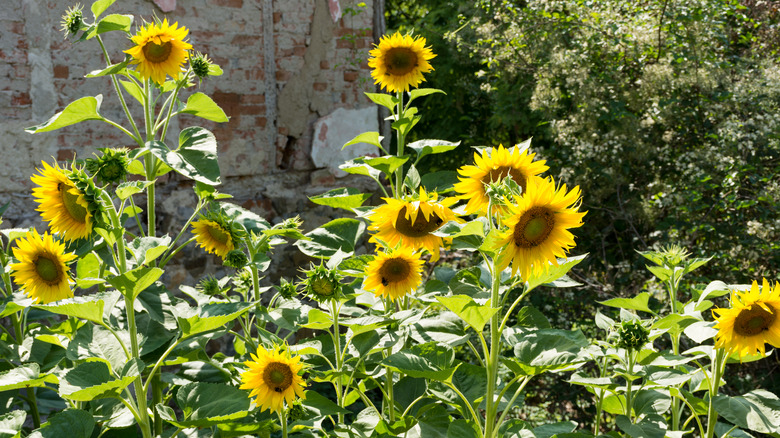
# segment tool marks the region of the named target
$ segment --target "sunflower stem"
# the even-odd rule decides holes
[[[717,347],[715,360],[711,364],[711,374],[712,379],[710,382],[709,398],[708,413],[707,429],[705,438],[713,438],[715,431],[715,427],[717,424],[718,414],[714,406],[714,399],[717,395],[720,386],[720,382],[725,368],[726,358],[725,349]]]
[[[627,351],[627,356],[626,395],[626,399],[625,414],[631,421],[633,418],[633,414],[632,403],[633,405],[632,396],[633,372],[634,361],[636,357],[636,353],[631,347]]]
[[[496,434],[498,427],[496,423],[497,417],[497,400],[494,400],[495,395],[498,370],[498,360],[501,352],[500,343],[500,312],[496,312],[491,316],[490,325],[490,343],[488,355],[486,359],[487,367],[486,412],[484,438],[493,438]],[[491,307],[498,308],[500,304],[499,290],[500,282],[500,272],[494,258],[491,274]]]
[[[146,180],[152,182],[147,188],[147,217],[148,221],[147,230],[147,235],[151,237],[156,237],[155,199],[155,186],[154,182],[155,177],[156,161],[155,157],[149,149],[145,157],[145,162]],[[150,80],[146,79],[144,82],[144,93],[145,97],[144,104],[144,113],[146,129],[146,143],[153,141],[155,135],[152,117],[152,88]]]
[[[110,75],[113,85],[125,114],[132,128],[135,135],[128,132],[125,132],[137,142],[140,147],[143,147],[142,137],[125,101],[124,96],[119,85],[116,75]],[[97,35],[96,38],[100,46],[106,61],[107,66],[111,66],[111,61],[100,35]]]
[[[340,341],[340,332],[338,300],[332,298],[330,307],[333,324],[333,331],[334,351],[336,362],[336,371],[338,375],[336,382],[336,388],[337,405],[343,408],[343,397],[342,399],[343,388],[340,374],[342,369],[342,359]],[[344,423],[344,414],[339,411],[338,416],[339,425]]]
[[[394,197],[397,199],[401,199],[403,194],[403,166],[399,166],[395,172],[395,179],[396,181],[394,189]],[[397,136],[397,148],[396,155],[399,159],[404,155],[405,139],[400,126],[396,128]],[[403,95],[403,91],[398,91],[397,94],[398,101],[397,108],[396,121],[400,120],[404,112]]]
[[[282,425],[282,436],[283,438],[287,438],[288,434],[287,425],[287,417],[284,408],[279,412],[281,427]]]

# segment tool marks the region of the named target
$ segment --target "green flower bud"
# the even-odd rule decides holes
[[[303,406],[299,399],[296,399],[292,405],[288,407],[287,417],[290,422],[294,422],[300,420],[306,419],[309,416],[306,410]]]
[[[220,285],[218,280],[214,277],[209,275],[200,281],[199,285],[196,288],[206,295],[213,296],[219,294],[223,291]]]
[[[323,266],[317,266],[305,272],[306,277],[303,281],[305,293],[312,299],[319,302],[323,302],[340,298],[342,286],[340,282],[340,276],[336,271],[330,270]]]
[[[76,34],[81,28],[84,23],[83,20],[82,5],[77,4],[67,9],[65,14],[61,17],[61,27],[66,39],[70,36]]]
[[[237,269],[241,269],[248,263],[248,259],[245,253],[241,250],[234,249],[228,252],[223,261],[224,265]]]
[[[632,320],[630,321],[623,321],[618,327],[617,331],[618,339],[617,346],[629,350],[639,350],[649,341],[649,331],[639,320]]]
[[[280,285],[275,287],[282,297],[289,300],[296,296],[298,292],[297,287],[295,284],[284,279],[281,279]]]
[[[102,156],[95,158],[88,158],[85,160],[86,164],[86,170],[92,174],[102,184],[106,184],[117,183],[125,179],[128,173],[128,168],[130,161],[128,154],[129,150],[125,148],[112,149],[106,148],[101,148]]]
[[[213,64],[207,55],[197,52],[196,54],[190,57],[190,65],[194,74],[201,80],[205,79],[209,75],[211,67]]]

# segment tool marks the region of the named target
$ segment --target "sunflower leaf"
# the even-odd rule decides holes
[[[119,290],[129,299],[134,299],[145,289],[154,283],[162,275],[164,271],[156,267],[139,267],[123,274],[109,279],[108,282]]]
[[[173,312],[176,318],[178,324],[182,331],[182,336],[185,337],[212,330],[217,329],[234,320],[254,307],[254,303],[238,303],[219,302],[215,303],[210,303],[194,308],[185,303],[180,304],[173,308]]]
[[[120,297],[119,293],[115,291],[107,291],[85,296],[80,296],[57,301],[52,303],[35,305],[33,307],[51,312],[55,314],[69,316],[97,323],[98,324],[103,324],[104,311],[107,303],[109,308],[113,307]]]
[[[96,361],[81,363],[69,371],[61,378],[59,388],[59,395],[66,399],[77,401],[88,401],[101,398],[118,397],[121,391],[135,380],[135,376],[127,376],[117,379],[112,375],[106,362]]]
[[[393,113],[398,102],[398,98],[392,95],[381,93],[364,93],[368,98],[375,103],[384,107],[391,111]]]
[[[642,292],[635,297],[630,299],[626,298],[615,298],[599,302],[597,303],[607,306],[630,310],[636,310],[645,312],[655,314],[649,307],[649,301],[650,295],[646,292]]]
[[[26,411],[18,410],[8,412],[0,416],[0,437],[7,438],[20,437],[22,428],[27,416]]]
[[[167,420],[176,426],[181,428],[198,427],[206,427],[223,423],[228,420],[233,420],[247,416],[250,405],[250,399],[246,396],[246,392],[233,386],[212,383],[198,382],[184,385],[177,391],[176,401],[184,416],[184,420],[176,422]]]
[[[101,14],[111,6],[116,0],[97,0],[91,5],[91,10],[94,16],[95,20],[97,20]]]
[[[200,127],[190,127],[181,131],[179,138],[179,147],[175,150],[170,150],[163,142],[157,141],[147,142],[146,147],[158,158],[178,173],[188,178],[210,185],[220,185],[220,171],[217,156],[217,144],[216,139],[210,131]]]
[[[87,74],[85,77],[90,78],[123,73],[130,60],[125,60],[125,61],[112,65],[102,70],[95,70]]]
[[[528,289],[531,290],[539,286],[552,283],[565,275],[575,266],[584,260],[588,254],[585,254],[558,260],[558,266],[550,265],[548,267],[545,271],[539,274],[532,273],[527,282]]]
[[[423,97],[429,95],[439,93],[447,95],[443,90],[430,88],[419,88],[411,91],[409,94],[410,97],[407,105],[411,104],[412,101],[419,97]]]
[[[377,132],[365,132],[360,134],[351,140],[346,143],[342,146],[342,150],[349,146],[361,143],[367,143],[374,146],[378,147],[380,150],[385,151],[381,144],[383,137]]]
[[[309,200],[315,204],[328,206],[334,208],[338,208],[345,209],[350,211],[354,208],[359,207],[373,195],[370,193],[363,193],[356,189],[352,188],[338,188],[316,196],[309,197]]]
[[[392,175],[397,169],[405,164],[409,160],[409,156],[398,157],[390,155],[373,158],[362,158],[363,162],[387,175]]]
[[[71,125],[84,121],[91,120],[104,120],[102,116],[98,113],[102,100],[102,94],[94,97],[90,96],[81,98],[71,103],[64,109],[53,116],[48,120],[42,124],[26,128],[25,131],[32,134],[56,130]]]
[[[180,112],[183,113],[190,114],[209,120],[222,123],[230,121],[222,108],[207,95],[201,92],[196,92],[188,98],[185,108]]]
[[[773,393],[760,389],[749,392],[743,396],[731,397],[724,395],[717,395],[714,399],[715,410],[726,420],[744,429],[748,429],[756,432],[770,434],[776,437],[780,436],[780,399]]]
[[[122,31],[129,32],[131,28],[133,20],[133,15],[111,14],[100,20],[95,26],[91,26],[82,38],[87,40],[93,38],[97,35],[112,31]]]
[[[48,418],[48,421],[39,428],[33,431],[27,438],[59,438],[63,437],[76,438],[89,438],[92,434],[95,425],[95,421],[91,413],[83,410],[73,409],[68,409],[55,414]]]
[[[457,315],[473,328],[478,333],[482,332],[486,324],[490,319],[499,309],[490,307],[485,305],[479,305],[470,297],[466,295],[457,295],[445,297],[436,297],[437,300],[451,311]]]
[[[420,140],[409,144],[406,146],[412,149],[417,153],[417,158],[416,162],[425,156],[431,154],[437,154],[450,151],[458,147],[461,142],[450,142],[443,140],[430,139],[426,140]]]
[[[8,391],[22,388],[37,387],[41,387],[46,386],[46,383],[57,383],[58,379],[53,375],[48,374],[40,375],[40,366],[36,363],[29,363],[29,364],[18,366],[7,371],[0,373],[0,391]]]

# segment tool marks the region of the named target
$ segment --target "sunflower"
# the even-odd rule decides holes
[[[780,347],[780,319],[777,314],[780,310],[780,282],[775,282],[774,287],[764,278],[759,291],[758,281],[753,281],[750,291],[733,291],[731,297],[731,308],[725,309],[713,309],[713,315],[718,323],[714,326],[718,330],[715,343],[715,348],[724,348],[728,353],[737,352],[740,358],[757,353],[765,356],[765,343],[769,343],[775,347]]]
[[[137,64],[139,73],[143,79],[151,79],[158,84],[163,84],[167,74],[175,79],[179,78],[182,64],[188,59],[188,50],[192,50],[192,45],[184,41],[188,33],[187,27],[178,28],[178,22],[170,26],[165,18],[162,23],[150,23],[140,29],[131,39],[136,45],[124,52],[130,55],[134,58],[131,64]]]
[[[289,406],[293,404],[296,395],[301,398],[305,398],[304,391],[306,384],[299,374],[303,367],[299,356],[291,357],[288,351],[283,351],[279,346],[270,351],[260,346],[256,354],[251,354],[252,360],[244,362],[247,368],[241,375],[242,383],[240,389],[250,389],[249,398],[255,397],[255,403],[263,410],[268,409],[275,412],[280,412],[284,408],[283,401]]]
[[[580,227],[585,212],[577,212],[581,201],[579,186],[567,192],[565,184],[557,188],[552,178],[545,179],[538,177],[532,177],[527,180],[525,193],[521,196],[514,196],[514,203],[506,203],[509,213],[503,220],[508,229],[499,234],[498,248],[501,248],[498,260],[499,267],[503,270],[511,263],[513,276],[519,270],[523,279],[527,280],[530,274],[541,272],[551,263],[557,267],[557,257],[565,257],[567,251],[575,246],[574,237],[567,229]]]
[[[449,207],[457,201],[453,198],[445,199],[438,201],[438,195],[434,192],[428,193],[421,187],[418,196],[413,200],[399,200],[391,198],[383,198],[387,203],[376,208],[369,216],[371,223],[368,229],[377,233],[371,238],[371,242],[382,242],[386,247],[407,246],[414,250],[424,248],[432,254],[432,261],[438,260],[442,243],[442,238],[432,233],[449,221],[455,221],[462,222]]]
[[[219,222],[205,218],[201,219],[192,223],[193,232],[199,245],[208,252],[212,253],[224,258],[235,246],[233,235],[227,224],[220,224]]]
[[[379,84],[389,92],[409,91],[410,87],[416,87],[424,80],[423,74],[434,70],[428,61],[436,56],[429,47],[425,47],[426,41],[423,37],[407,35],[402,36],[398,31],[391,36],[383,36],[376,48],[369,52],[368,66],[373,69],[371,75],[375,80],[375,84]]]
[[[10,265],[14,280],[19,287],[23,289],[34,302],[45,304],[74,296],[70,286],[70,278],[66,264],[78,257],[72,253],[64,254],[65,245],[56,241],[47,231],[42,237],[34,228],[17,241],[17,247],[13,248],[14,257],[20,262]]]
[[[41,174],[31,176],[31,181],[40,187],[33,188],[33,195],[39,205],[37,211],[41,212],[42,219],[48,222],[53,232],[61,233],[66,240],[70,241],[87,237],[91,234],[93,224],[92,215],[89,211],[87,202],[84,195],[70,180],[64,170],[55,165],[53,168],[43,161],[44,170],[36,169]]]
[[[466,214],[476,213],[487,216],[488,212],[489,197],[486,193],[486,185],[492,182],[496,182],[510,176],[525,192],[528,179],[548,170],[545,160],[533,161],[536,153],[529,153],[527,148],[521,152],[519,148],[506,149],[500,144],[498,148],[486,148],[482,150],[481,155],[475,151],[474,156],[475,165],[462,166],[458,171],[460,181],[454,185],[454,189],[461,194],[459,198],[468,200]],[[496,210],[500,213],[506,213],[506,208],[500,207]]]
[[[399,247],[387,252],[380,252],[366,267],[363,289],[374,292],[376,296],[388,297],[393,301],[404,296],[417,288],[422,281],[421,274],[423,262],[417,253],[414,253],[412,249],[407,247]]]

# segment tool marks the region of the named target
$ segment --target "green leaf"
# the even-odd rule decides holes
[[[183,385],[176,394],[176,401],[184,416],[182,421],[175,422],[169,421],[176,426],[184,428],[193,427],[206,427],[219,424],[227,421],[245,417],[248,413],[250,402],[246,392],[233,386],[210,383],[199,382]]]
[[[553,372],[570,370],[577,367],[587,360],[582,350],[590,344],[580,330],[571,331],[552,329],[544,329],[532,330],[518,329],[514,340],[514,353],[519,366],[527,375],[535,375],[550,371]]]
[[[340,169],[350,174],[353,174],[367,176],[373,179],[378,181],[382,174],[379,170],[375,169],[362,161],[363,157],[358,157],[360,158],[354,160],[350,160],[338,166]]]
[[[111,65],[101,70],[97,70],[93,71],[86,75],[87,78],[99,77],[104,76],[124,73],[127,66],[129,62],[127,59],[126,61]]]
[[[95,253],[91,252],[79,258],[76,268],[76,282],[79,288],[87,288],[96,284],[104,283],[106,281],[100,278],[100,259]]]
[[[664,418],[658,415],[649,415],[636,424],[633,424],[629,418],[624,415],[619,415],[616,420],[616,423],[620,429],[632,438],[664,438],[666,431],[666,424]]]
[[[532,306],[526,306],[518,310],[516,327],[537,328],[547,329],[552,328],[546,316],[539,310]]]
[[[406,145],[411,149],[415,150],[417,154],[417,158],[416,162],[425,156],[432,154],[437,154],[451,151],[458,147],[461,142],[451,142],[443,140],[431,139],[427,139],[425,140],[419,140]]]
[[[421,182],[420,176],[418,171],[414,165],[412,164],[404,178],[404,186],[408,188],[410,192],[417,192],[417,188],[418,188]]]
[[[567,434],[572,432],[577,428],[577,423],[573,421],[564,421],[538,426],[532,430],[533,434],[536,438],[551,438],[557,435]]]
[[[102,13],[117,0],[97,0],[92,3],[91,10],[94,16],[96,21]]]
[[[329,257],[335,254],[339,250],[345,253],[350,253],[354,252],[357,242],[365,230],[365,223],[356,219],[346,218],[340,218],[329,222],[317,228],[306,234],[309,240],[299,240],[294,243],[304,254],[314,257]]]
[[[79,361],[85,358],[97,358],[103,360],[111,366],[111,369],[117,372],[124,367],[128,359],[122,344],[117,339],[109,330],[101,326],[93,324],[85,324],[79,328],[74,337],[67,346],[66,355],[67,360],[75,361]],[[125,346],[130,344],[129,334],[126,332],[118,332]]]
[[[25,411],[16,410],[14,411],[8,412],[0,416],[0,438],[17,438],[21,436],[21,431],[27,415]]]
[[[185,337],[219,328],[234,320],[254,306],[254,303],[230,302],[221,302],[217,303],[210,303],[194,308],[189,307],[186,303],[178,305],[173,309],[178,324],[182,331],[182,336]]]
[[[403,325],[409,327],[411,337],[415,342],[422,343],[433,341],[437,341],[453,346],[465,344],[470,335],[466,331],[466,327],[463,320],[452,312],[444,312],[434,317],[421,319],[418,321]]]
[[[529,291],[541,285],[554,282],[568,273],[568,271],[585,259],[588,254],[584,254],[579,256],[569,257],[565,259],[558,259],[558,266],[550,265],[548,267],[544,272],[537,274],[532,274],[527,281],[527,286]]]
[[[142,104],[145,98],[143,90],[136,82],[130,81],[120,80],[119,82],[128,93],[140,103]],[[145,173],[141,173],[142,175]]]
[[[123,201],[127,199],[131,196],[135,194],[143,192],[147,188],[155,183],[152,181],[132,181],[119,184],[116,190],[116,194],[119,199]]]
[[[217,185],[221,183],[219,166],[217,158],[217,144],[216,139],[210,131],[200,127],[192,127],[182,130],[179,136],[179,148],[173,151],[160,141],[147,142],[147,146],[153,154],[178,173],[188,178],[210,185]]]
[[[95,425],[95,421],[92,415],[88,412],[76,409],[68,409],[50,416],[47,422],[38,429],[31,433],[27,438],[60,438],[64,437],[73,438],[90,438]]]
[[[230,121],[221,107],[207,95],[201,92],[196,92],[188,98],[185,108],[180,112],[182,113],[191,114],[211,121],[223,123]]]
[[[305,406],[307,410],[313,412],[315,417],[322,417],[330,415],[345,414],[351,412],[340,407],[334,402],[315,391],[305,391],[305,398],[302,402],[303,406]]]
[[[249,233],[259,234],[264,231],[272,227],[266,220],[257,214],[234,204],[225,202],[220,204],[222,210],[230,221],[235,224],[239,224]]]
[[[29,363],[29,364],[18,366],[7,371],[0,373],[0,392],[32,387],[45,387],[47,382],[52,383],[58,382],[56,376],[47,374],[40,376],[40,366],[36,363]]]
[[[35,305],[34,307],[60,315],[64,315],[86,320],[102,325],[105,311],[107,303],[109,309],[113,307],[119,299],[120,295],[117,291],[107,291],[84,296],[79,296],[57,301],[52,303]]]
[[[387,366],[394,370],[405,374],[412,377],[423,378],[439,381],[447,381],[451,379],[457,367],[442,368],[425,358],[407,351],[401,351],[388,357],[381,362],[382,365]]]
[[[365,132],[360,134],[354,138],[343,145],[342,150],[347,147],[353,145],[361,143],[366,143],[377,147],[381,150],[384,150],[381,144],[383,137],[377,132]]]
[[[705,321],[697,321],[685,328],[684,331],[685,335],[700,344],[709,339],[714,338],[718,331],[714,328],[715,322]]]
[[[449,424],[447,431],[446,438],[478,438],[479,436],[478,431],[472,426],[473,422],[470,422],[462,419],[458,419]]]
[[[760,389],[756,389],[742,396],[732,397],[724,395],[717,395],[714,399],[715,410],[726,420],[742,428],[761,433],[772,434],[776,437],[780,435],[780,400],[776,394]]]
[[[48,120],[42,124],[31,127],[25,129],[25,131],[32,134],[56,130],[71,125],[88,120],[104,120],[98,113],[102,99],[102,95],[98,95],[94,97],[89,96],[81,98],[71,103],[64,109],[53,116]]]
[[[394,112],[398,101],[397,97],[388,94],[380,93],[364,93],[368,98],[375,103],[384,107],[391,111],[391,113]]]
[[[450,310],[457,315],[479,333],[483,331],[485,325],[496,312],[500,310],[486,305],[479,305],[470,297],[466,295],[457,295],[445,297],[436,297],[437,300]]]
[[[341,325],[348,327],[352,334],[353,337],[370,331],[374,331],[381,327],[387,326],[395,321],[384,317],[371,315],[367,315],[361,317],[342,320],[340,322]]]
[[[675,336],[683,332],[684,329],[695,322],[700,321],[696,318],[688,315],[670,314],[656,321],[651,325],[651,329],[655,329],[670,333]]]
[[[164,271],[155,267],[139,267],[118,276],[108,279],[109,283],[122,292],[126,299],[134,299],[145,289],[157,281]]]
[[[149,263],[161,256],[168,249],[171,242],[170,236],[166,236],[162,237],[140,237],[135,239],[129,243],[128,248],[133,254],[137,266],[141,266]]]
[[[643,292],[631,299],[625,298],[615,298],[597,303],[607,306],[630,310],[635,310],[655,314],[649,307],[649,302],[650,294],[646,292]]]
[[[308,313],[308,322],[301,327],[316,330],[320,330],[327,329],[333,326],[333,322],[329,314],[315,308],[311,308]]]
[[[443,193],[452,190],[454,184],[459,181],[457,172],[452,171],[439,171],[435,172],[425,173],[421,178],[421,185],[429,192],[434,192]]]
[[[365,201],[369,199],[372,195],[371,193],[363,193],[356,189],[352,188],[338,188],[316,196],[309,197],[309,200],[315,204],[328,206],[334,208],[339,208],[351,211],[354,208],[362,206]]]
[[[428,88],[418,88],[413,90],[409,93],[410,97],[407,105],[411,104],[412,101],[419,97],[423,97],[429,95],[437,93],[446,94],[443,90]]]
[[[122,31],[129,32],[131,28],[133,20],[133,15],[112,14],[105,17],[98,22],[96,26],[92,26],[85,34],[82,38],[87,40],[104,33],[114,31]]]
[[[107,364],[101,361],[95,361],[82,363],[69,371],[61,378],[59,388],[59,395],[64,398],[75,401],[88,401],[96,399],[121,396],[121,391],[129,385],[135,380],[135,376],[126,376],[119,379],[115,378],[111,373]]]
[[[633,402],[633,409],[637,417],[649,414],[662,414],[670,408],[671,404],[671,399],[669,395],[661,391],[655,390],[639,390]]]
[[[387,175],[392,175],[396,170],[407,162],[409,158],[408,156],[400,157],[392,155],[388,155],[380,157],[372,158],[361,157],[362,160],[371,167],[380,171]]]

